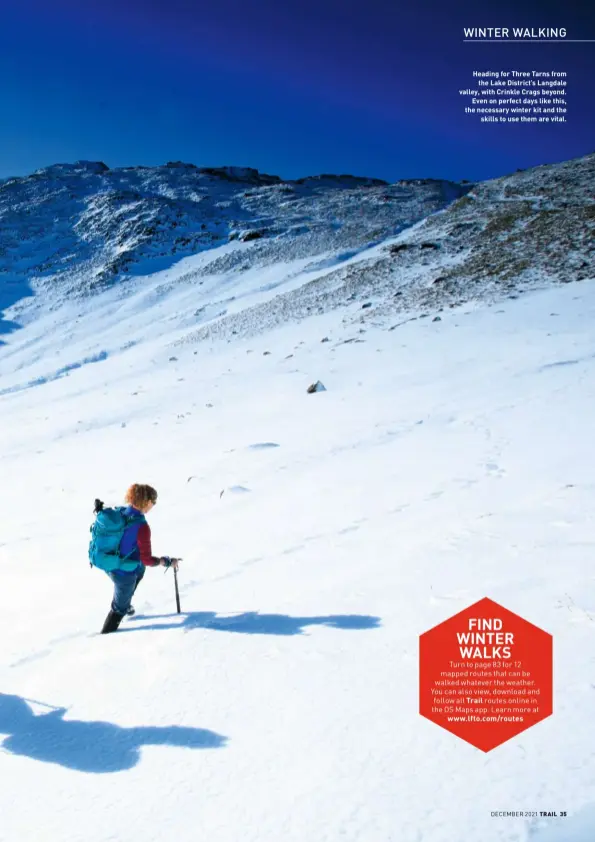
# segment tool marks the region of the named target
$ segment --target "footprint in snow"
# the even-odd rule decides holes
[[[249,445],[249,449],[260,450],[276,448],[280,446],[278,443],[270,442],[265,442],[263,443],[257,443]]]
[[[250,493],[250,489],[240,485],[236,485],[223,489],[220,493],[220,500],[226,491],[230,494],[240,495]]]
[[[556,609],[565,609],[568,613],[568,622],[575,624],[577,623],[582,624],[586,623],[591,624],[595,624],[595,613],[592,607],[595,602],[590,602],[587,598],[586,602],[589,607],[585,608],[584,605],[577,604],[573,598],[569,595],[565,594],[563,599],[560,599],[555,606]]]
[[[354,525],[349,526],[344,528],[340,530],[338,534],[342,535],[345,534],[352,532],[358,531],[360,527],[359,526],[354,524]]]
[[[21,666],[25,666],[27,664],[44,658],[51,655],[51,650],[47,649],[48,650],[43,650],[24,657],[10,664],[10,668],[17,668]]]
[[[55,638],[50,641],[50,645],[58,644],[63,642],[85,636],[86,632],[70,632],[59,637]]]
[[[466,488],[475,485],[478,481],[477,479],[469,478],[462,478],[456,477],[453,481],[461,487]]]
[[[283,555],[287,555],[292,554],[301,550],[305,548],[303,544],[300,545],[296,545],[288,548],[282,552]]]
[[[43,649],[21,658],[10,664],[10,668],[17,668],[32,662],[43,659],[53,654],[53,649]],[[53,639],[49,641],[49,645],[53,647],[53,646],[72,640],[88,636],[87,632],[79,632],[72,632]]]
[[[486,464],[485,468],[488,475],[500,477],[505,476],[506,471],[502,468],[496,463],[491,462]]]
[[[391,515],[394,514],[399,514],[404,511],[408,508],[410,504],[404,503],[406,504],[401,504],[389,510],[388,510],[387,514]]]
[[[258,557],[254,557],[247,559],[247,560],[240,563],[240,567],[246,567],[251,566],[263,560],[263,559],[262,555]]]

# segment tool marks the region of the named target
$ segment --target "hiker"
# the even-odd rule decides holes
[[[109,633],[117,630],[124,615],[132,616],[135,612],[131,603],[132,597],[144,575],[146,566],[160,566],[178,568],[179,559],[153,556],[151,546],[151,530],[144,516],[157,504],[157,491],[147,484],[132,484],[125,495],[126,507],[121,510],[127,523],[120,541],[117,556],[117,568],[106,571],[114,583],[114,593],[111,608],[105,620],[101,634]],[[96,512],[103,512],[103,503],[96,499]]]

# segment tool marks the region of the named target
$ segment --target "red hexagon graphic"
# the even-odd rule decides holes
[[[552,714],[552,680],[553,640],[551,635],[486,597],[424,633],[420,637],[420,714],[486,753]]]

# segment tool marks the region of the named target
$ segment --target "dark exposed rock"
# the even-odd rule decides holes
[[[277,176],[261,173],[256,169],[247,167],[223,166],[221,167],[199,167],[198,171],[202,174],[208,175],[229,181],[248,182],[261,185],[277,184],[281,182],[281,178]]]
[[[175,168],[198,169],[197,166],[191,163],[187,163],[180,161],[173,161],[165,163],[165,167],[170,168]]]
[[[244,242],[246,242],[262,238],[266,232],[262,230],[250,230],[252,231],[243,232],[239,235],[239,239]]]
[[[295,184],[304,184],[320,182],[326,182],[332,184],[336,184],[338,187],[343,186],[350,187],[354,185],[364,187],[385,186],[389,183],[381,179],[355,176],[347,174],[338,175],[334,174],[323,173],[324,174],[303,177],[295,180]]]
[[[398,254],[409,249],[413,247],[411,243],[399,243],[397,244],[393,244],[389,246],[389,252],[392,254]]]
[[[327,391],[321,381],[317,381],[308,387],[307,392],[310,394],[323,391]]]

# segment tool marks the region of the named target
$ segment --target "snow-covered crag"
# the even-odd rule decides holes
[[[472,299],[493,299],[539,285],[587,280],[595,276],[595,153],[579,159],[518,172],[513,175],[478,184],[465,196],[455,202],[443,213],[429,218],[390,247],[383,263],[388,273],[394,277],[413,270],[404,298],[417,294],[423,307],[450,306]],[[421,261],[424,268],[420,271],[420,256],[425,244],[430,246]]]
[[[349,304],[346,321],[376,320],[394,326],[395,314],[414,311],[429,315],[472,299],[494,299],[532,286],[586,279],[595,275],[595,201],[594,197],[595,153],[576,160],[539,167],[480,184],[456,183],[434,179],[406,180],[388,184],[380,180],[343,175],[323,175],[288,181],[243,167],[200,167],[175,161],[157,168],[137,167],[110,169],[103,163],[82,162],[45,168],[27,177],[0,181],[0,308],[5,311],[2,334],[32,319],[40,308],[82,299],[117,286],[122,296],[154,282],[163,296],[182,283],[197,294],[179,324],[188,331],[178,342],[251,334],[288,321]]]
[[[595,153],[566,163],[542,166],[478,184],[439,213],[428,214],[427,218],[377,247],[362,253],[317,279],[258,308],[243,312],[232,320],[217,321],[196,332],[191,339],[252,332],[264,322],[268,327],[285,322],[288,312],[295,318],[322,312],[344,304],[359,303],[361,310],[350,308],[344,321],[396,325],[394,315],[435,316],[445,309],[471,301],[493,301],[531,288],[595,278]]]
[[[110,169],[103,163],[81,161],[71,165],[54,165],[22,178],[11,178],[0,182],[0,273],[16,295],[30,286],[34,291],[82,294],[100,290],[129,274],[143,275],[168,265],[184,256],[211,249],[232,240],[261,242],[247,254],[227,261],[226,268],[243,268],[247,262],[281,260],[335,250],[356,249],[395,234],[466,193],[469,186],[434,180],[388,184],[377,179],[325,175],[288,181],[247,168],[231,167],[209,168],[174,162],[155,168],[138,167]],[[5,288],[3,304],[10,297]]]

